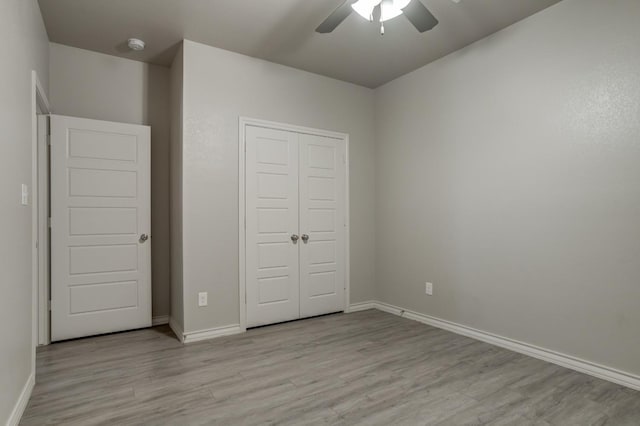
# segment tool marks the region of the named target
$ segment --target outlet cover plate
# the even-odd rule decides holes
[[[198,295],[198,305],[199,307],[203,307],[208,305],[208,293],[206,292],[200,292]]]

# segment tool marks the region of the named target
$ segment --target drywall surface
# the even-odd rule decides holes
[[[0,4],[0,216],[0,319],[0,424],[6,424],[31,374],[33,361],[32,310],[32,253],[31,240],[32,218],[31,205],[21,206],[21,184],[27,184],[32,190],[32,159],[31,155],[32,135],[32,94],[31,71],[36,71],[46,91],[48,84],[48,39],[37,2],[33,0],[3,0]]]
[[[62,45],[50,43],[50,101],[56,114],[101,120],[147,125],[151,126],[151,220],[153,316],[168,316],[170,307],[170,280],[169,165],[170,114],[169,101],[169,68],[157,66]]]
[[[184,41],[184,149],[183,153],[184,239],[185,332],[239,323],[238,271],[238,118],[244,116],[342,132],[350,134],[351,252],[351,300],[355,302],[367,300],[373,297],[374,219],[374,178],[373,91],[365,88],[189,41]],[[208,307],[197,307],[197,292],[209,291]]]
[[[171,188],[170,193],[171,201],[170,205],[171,219],[171,318],[180,328],[184,329],[183,288],[183,238],[182,231],[183,227],[182,220],[183,199],[182,192],[182,136],[183,130],[182,125],[183,103],[183,50],[180,46],[170,70],[170,97],[171,123],[170,160],[171,164],[170,171]]]
[[[376,91],[376,284],[379,299],[385,302],[636,374],[640,374],[640,50],[640,1],[566,0],[515,25],[388,84]],[[425,281],[434,282],[434,296],[425,295]]]

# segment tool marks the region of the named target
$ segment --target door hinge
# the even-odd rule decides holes
[[[47,220],[47,224],[49,228],[52,228],[52,221],[50,216]]]
[[[48,300],[47,303],[47,307],[50,312],[51,310],[51,300]]]
[[[51,134],[47,135],[47,146],[49,146],[50,148],[51,144],[51,135],[49,135]]]
[[[38,249],[39,247],[39,242],[37,239],[35,242],[35,248]]]

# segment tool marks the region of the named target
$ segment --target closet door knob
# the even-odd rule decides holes
[[[140,237],[140,242],[144,243],[145,242],[149,239],[149,238],[147,234],[142,234]]]
[[[304,233],[301,237],[304,243],[307,243],[309,239],[309,235],[305,234]]]
[[[299,237],[298,235],[294,234],[290,237],[293,243],[296,243],[298,241]]]

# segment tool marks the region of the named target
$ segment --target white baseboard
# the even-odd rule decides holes
[[[167,315],[163,315],[165,316],[157,316],[152,318],[152,326],[156,326],[168,324],[169,322],[169,316]]]
[[[353,312],[373,308],[465,336],[501,347],[558,365],[640,391],[640,376],[639,376],[558,352],[470,327],[413,311],[382,302],[373,301],[351,305],[348,311]]]
[[[185,332],[184,334],[183,343],[192,343],[194,342],[212,339],[219,337],[243,333],[245,330],[242,329],[239,324],[234,324],[234,325],[218,327],[209,329],[196,331],[192,332]]]
[[[172,318],[169,319],[169,326],[180,341],[185,344],[212,339],[219,337],[243,333],[247,330],[243,330],[239,324],[237,324],[190,332],[184,332],[181,326]]]
[[[171,329],[174,333],[175,335],[181,343],[184,343],[184,335],[182,327],[175,321],[173,317],[169,317],[169,325]]]
[[[29,377],[8,419],[6,425],[9,426],[16,426],[19,424],[23,414],[26,408],[34,387],[35,385],[35,375],[33,372]]]
[[[377,302],[373,301],[366,301],[364,302],[360,302],[349,305],[348,309],[346,311],[347,313],[351,313],[366,310],[373,309],[377,308],[376,307]]]

